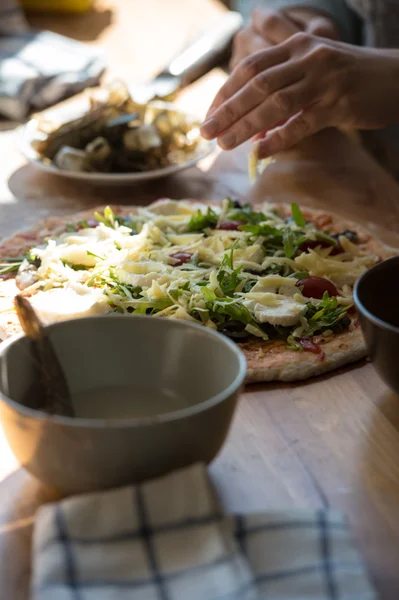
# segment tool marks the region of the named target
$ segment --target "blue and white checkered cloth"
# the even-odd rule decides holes
[[[97,84],[105,68],[105,63],[101,54],[97,49],[57,34],[29,30],[21,9],[15,0],[0,0],[0,115],[19,121],[24,119],[31,110],[39,111],[81,91],[87,87]]]
[[[347,526],[339,514],[322,511],[292,511],[245,515],[225,515],[215,495],[204,466],[195,466],[140,485],[74,497],[43,507],[38,513],[34,534],[32,600],[336,600],[375,600],[376,596],[370,584],[359,554],[353,545]]]

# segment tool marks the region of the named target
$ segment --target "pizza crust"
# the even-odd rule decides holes
[[[240,345],[247,359],[247,383],[253,382],[282,381],[286,382],[300,380],[326,373],[367,357],[365,342],[360,327],[350,331],[344,332],[333,336],[320,346],[324,353],[324,358],[320,359],[318,355],[306,352],[287,350],[285,342],[277,341],[263,343],[255,341]]]
[[[293,381],[302,380],[329,372],[365,358],[367,354],[361,328],[357,327],[350,331],[346,331],[332,336],[321,342],[324,358],[310,352],[304,352],[287,350],[285,342],[278,340],[267,342],[259,340],[252,340],[246,343],[239,344],[247,359],[247,373],[246,382]],[[36,225],[30,229],[15,234],[0,244],[0,256],[19,256],[48,237],[57,235],[64,231],[66,223],[92,218],[96,209],[102,213],[104,206],[71,215],[51,218]],[[388,247],[375,238],[363,227],[325,211],[306,208],[301,208],[305,218],[314,223],[321,229],[335,233],[350,229],[358,234],[360,241],[359,245],[382,260],[391,256],[398,254],[397,250]],[[14,296],[19,292],[13,277],[5,280],[0,280],[0,339],[5,339],[22,331],[17,317],[12,308]],[[115,214],[127,215],[135,212],[138,207],[110,206]],[[290,206],[285,204],[276,204],[273,206],[286,216],[291,215]]]

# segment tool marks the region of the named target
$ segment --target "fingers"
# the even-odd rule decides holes
[[[253,135],[252,141],[255,142],[264,138],[265,138],[269,130],[266,129],[262,131],[254,136]],[[278,122],[272,127],[275,128],[282,126],[285,122],[285,120]]]
[[[257,154],[260,159],[267,158],[278,153],[289,149],[308,137],[330,125],[327,112],[316,108],[302,111],[291,118],[283,126],[268,133],[264,139],[256,142],[257,146]]]
[[[205,137],[214,137],[218,136],[231,127],[246,115],[251,114],[252,118],[257,117],[259,111],[254,110],[267,100],[276,90],[281,90],[299,81],[304,75],[295,63],[289,64],[273,67],[266,72],[262,72],[248,83],[221,106],[213,112],[211,117],[201,128],[201,134]],[[257,122],[254,122],[250,130],[257,127]],[[262,122],[259,127],[254,133],[257,133],[262,127]],[[267,122],[263,126],[271,125]],[[271,122],[273,126],[276,121]]]
[[[296,6],[294,7],[286,8],[283,12],[292,22],[296,24],[299,29],[312,35],[328,38],[330,39],[339,40],[339,31],[334,21],[320,10],[302,6]]]
[[[270,44],[254,31],[253,26],[245,27],[237,33],[234,39],[232,56],[229,67],[232,71],[237,66],[239,62],[251,54],[268,47]]]
[[[275,93],[266,98],[266,100],[251,111],[238,120],[220,135],[218,134],[218,142],[220,147],[226,150],[230,150],[241,144],[255,135],[263,129],[269,130],[275,127],[280,122],[284,122],[307,106],[311,104],[314,95],[308,87],[303,85],[303,81],[279,90]]]
[[[309,23],[307,27],[307,32],[313,35],[330,39],[335,40],[339,40],[339,33],[337,28],[331,19],[324,17],[320,16],[312,19]]]
[[[253,14],[252,25],[255,32],[266,40],[274,44],[278,44],[284,41],[296,33],[300,31],[299,27],[281,11],[267,11],[260,9],[256,9]]]
[[[286,61],[289,57],[289,52],[287,48],[283,46],[278,46],[268,49],[259,51],[243,60],[236,68],[226,82],[221,88],[215,97],[207,113],[207,117],[214,112],[219,106],[230,98],[248,82],[253,78],[263,71]]]

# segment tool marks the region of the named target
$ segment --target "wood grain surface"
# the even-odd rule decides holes
[[[387,389],[367,361],[327,376],[296,385],[258,385],[249,387],[243,396],[227,444],[211,468],[211,474],[227,509],[239,511],[291,507],[330,507],[342,510],[348,517],[354,534],[382,600],[397,600],[399,593],[399,399]],[[391,245],[399,245],[399,186],[357,143],[337,131],[325,131],[269,164],[258,183],[250,190],[247,173],[247,146],[232,153],[219,153],[199,166],[168,180],[125,188],[99,188],[74,184],[39,172],[24,163],[16,148],[16,133],[4,126],[0,135],[0,238],[49,215],[62,214],[113,201],[129,204],[143,204],[162,196],[189,197],[220,200],[227,194],[258,201],[268,198],[326,208],[364,223]],[[140,82],[155,73],[176,50],[221,10],[221,6],[210,0],[111,0],[98,4],[98,13],[77,19],[36,16],[31,21],[35,26],[49,28],[101,46],[105,49],[112,72]],[[0,433],[0,597],[9,600],[28,600],[31,533],[34,512],[39,505],[55,496],[18,467],[4,439]],[[182,95],[181,105],[203,113],[225,75],[215,70]]]

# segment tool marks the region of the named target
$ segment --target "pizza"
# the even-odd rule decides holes
[[[361,227],[328,213],[281,204],[266,204],[255,207],[228,198],[218,204],[162,199],[146,207],[110,207],[79,213],[73,216],[49,219],[30,230],[19,233],[0,244],[0,339],[22,331],[13,308],[13,298],[17,292],[27,295],[44,324],[61,320],[108,313],[136,314],[187,320],[214,329],[236,341],[246,355],[248,369],[247,381],[299,380],[324,373],[366,357],[366,349],[353,304],[353,289],[357,279],[371,266],[393,253]]]

